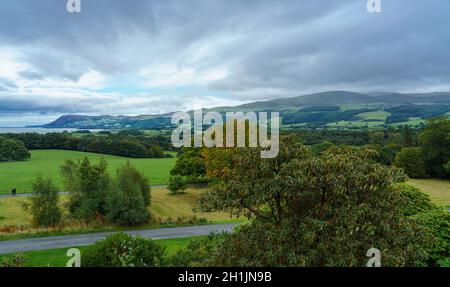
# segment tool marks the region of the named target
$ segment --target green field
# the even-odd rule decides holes
[[[440,206],[450,206],[450,180],[426,179],[410,179],[409,183],[414,186],[420,189],[429,195],[431,200],[436,204]]]
[[[22,253],[26,258],[26,267],[65,267],[67,262],[70,258],[66,256],[66,253],[69,248],[63,248],[61,249],[57,249],[43,250],[27,252]],[[201,238],[203,237],[189,237],[187,238],[166,239],[160,240],[155,240],[156,243],[166,248],[168,254],[172,253],[188,245],[189,242],[194,239]],[[88,247],[76,247],[81,251],[81,256],[83,252]],[[6,256],[12,256],[10,255],[0,255],[0,260]],[[82,261],[82,256],[81,257],[81,263]]]
[[[364,120],[375,120],[383,122],[385,122],[387,119],[391,114],[391,113],[381,110],[378,110],[378,111],[362,113],[357,116],[359,116]]]
[[[0,194],[9,193],[12,188],[17,188],[17,193],[29,193],[31,190],[31,184],[34,178],[40,174],[47,176],[51,176],[59,188],[62,188],[62,179],[59,172],[59,167],[63,164],[66,159],[80,159],[86,156],[94,162],[98,162],[102,157],[107,160],[110,173],[113,174],[118,167],[125,164],[127,160],[130,160],[131,164],[146,175],[152,185],[158,185],[167,183],[171,170],[175,163],[176,159],[174,158],[148,159],[135,159],[116,156],[80,152],[74,151],[52,150],[32,150],[30,160],[19,162],[4,162],[0,163]]]

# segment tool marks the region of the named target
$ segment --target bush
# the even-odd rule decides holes
[[[2,258],[0,265],[0,267],[24,267],[24,265],[26,262],[26,257],[22,254],[15,254],[17,255],[9,256]]]
[[[219,245],[228,235],[225,233],[212,233],[206,238],[190,240],[188,246],[180,250],[171,256],[169,258],[169,266],[176,267],[200,267],[212,265],[211,264],[212,255],[215,254],[217,249]]]
[[[422,149],[417,147],[411,148],[402,148],[401,151],[396,154],[395,158],[395,162],[394,162],[397,167],[403,168],[408,175],[413,178],[422,178],[427,177],[426,165],[423,159]]]
[[[437,208],[431,201],[428,195],[423,192],[419,189],[405,183],[396,184],[395,188],[400,194],[401,199],[400,204],[400,209],[402,213],[406,216],[410,216],[418,214],[422,212],[427,212]]]
[[[60,223],[62,217],[62,213],[59,204],[58,191],[50,178],[45,178],[39,175],[33,183],[33,195],[26,204],[24,204],[25,209],[30,211],[32,218],[32,223],[37,226],[54,226]]]
[[[169,181],[168,188],[173,194],[177,194],[185,191],[185,190],[187,186],[186,182],[182,176],[176,176],[178,175],[170,177]]]
[[[136,237],[122,233],[118,233],[110,236],[103,240],[97,242],[93,245],[87,248],[83,253],[81,262],[83,267],[159,267],[164,266],[164,261],[165,249],[151,240],[148,240],[138,236]]]
[[[431,266],[450,267],[450,212],[446,210],[440,209],[434,209],[429,211],[418,214],[412,217],[418,224],[426,228],[433,236],[435,240],[430,240],[430,246],[425,250],[429,253],[429,258],[428,265]]]

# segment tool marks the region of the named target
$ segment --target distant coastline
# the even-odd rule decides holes
[[[65,131],[68,132],[74,132],[78,131],[87,130],[94,132],[98,131],[102,131],[99,129],[88,129],[66,128],[52,128],[30,127],[0,127],[0,134],[11,133],[37,133],[41,134],[52,133],[60,133]]]

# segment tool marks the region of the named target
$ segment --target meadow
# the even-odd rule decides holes
[[[409,184],[413,185],[429,195],[431,200],[436,204],[440,206],[450,206],[450,180],[426,179],[410,179]]]
[[[166,184],[170,176],[170,171],[175,164],[176,158],[144,158],[140,159],[83,152],[59,150],[32,150],[30,159],[26,161],[14,162],[0,162],[0,194],[9,194],[12,188],[16,188],[18,193],[28,193],[32,191],[32,183],[34,178],[38,175],[50,176],[54,181],[58,188],[63,189],[62,178],[59,171],[61,165],[68,159],[76,160],[88,157],[94,164],[103,158],[108,162],[108,167],[110,174],[115,173],[116,169],[124,164],[129,160],[133,166],[143,173],[149,180],[151,185],[157,185]]]

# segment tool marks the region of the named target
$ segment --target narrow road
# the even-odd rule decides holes
[[[3,198],[20,197],[28,197],[32,196],[32,193],[19,193],[14,196],[13,196],[10,194],[0,194],[0,199]],[[151,188],[159,189],[161,188],[165,188],[168,186],[166,185],[153,185],[155,186],[151,186]],[[67,192],[60,192],[57,194],[62,195],[66,195],[69,193]]]
[[[67,248],[91,245],[97,241],[117,232],[105,232],[103,233],[99,233],[76,235],[36,238],[20,240],[6,241],[0,241],[0,254],[6,254],[38,250],[43,250],[59,248]],[[183,227],[151,229],[128,231],[124,232],[134,236],[139,235],[145,238],[154,239],[159,239],[182,238],[188,237],[209,235],[212,232],[223,232],[221,231],[231,232],[237,224],[218,224],[214,225],[207,225]]]

